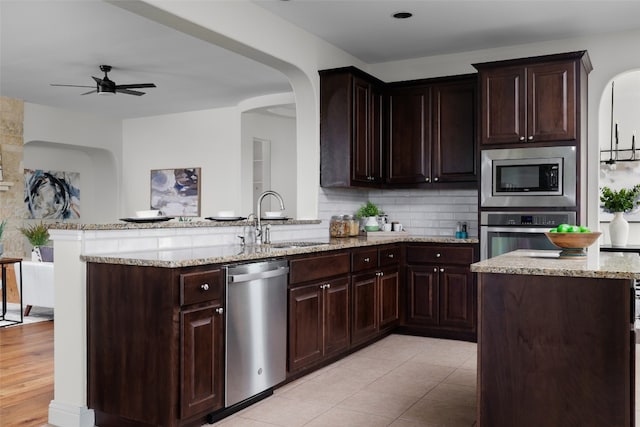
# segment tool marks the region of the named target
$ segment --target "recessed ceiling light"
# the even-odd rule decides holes
[[[397,19],[405,19],[409,18],[413,16],[413,14],[409,12],[396,12],[391,16]]]

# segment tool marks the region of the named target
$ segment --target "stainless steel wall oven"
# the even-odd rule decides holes
[[[569,212],[557,211],[555,212],[481,212],[480,224],[480,254],[482,260],[490,258],[518,249],[558,249],[546,237],[543,233],[562,223],[574,224],[576,220],[576,212]]]

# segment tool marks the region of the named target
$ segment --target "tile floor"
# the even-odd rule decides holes
[[[402,427],[472,427],[476,422],[476,343],[399,335],[390,335],[384,339],[335,363],[276,390],[272,396],[213,425],[223,427],[298,426],[321,427],[375,427],[379,426]]]
[[[315,427],[374,427],[379,426],[402,427],[470,427],[475,425],[476,409],[476,343],[398,335],[390,335],[384,339],[327,367],[312,373],[275,391],[274,395],[219,422],[213,426],[228,427],[308,426]],[[636,345],[636,426],[640,427],[640,343]]]

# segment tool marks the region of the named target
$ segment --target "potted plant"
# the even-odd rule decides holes
[[[33,247],[32,254],[32,261],[43,261],[43,258],[41,248],[45,247],[49,241],[49,236],[48,227],[42,223],[39,224],[23,227],[19,229]],[[53,257],[45,256],[47,261]]]
[[[365,219],[364,225],[365,231],[379,231],[379,225],[377,219],[378,215],[382,212],[377,206],[370,201],[367,201],[367,203],[359,208],[356,215],[358,218]]]
[[[627,245],[629,227],[628,222],[624,219],[623,214],[632,210],[639,204],[638,199],[640,196],[640,183],[629,189],[612,190],[606,186],[601,189],[601,194],[600,199],[606,211],[613,213],[614,217],[611,221],[609,227],[611,243],[613,247],[623,247]]]
[[[0,257],[3,253],[3,249],[4,249],[2,241],[2,238],[5,226],[6,226],[7,220],[2,220],[4,221],[0,222]]]

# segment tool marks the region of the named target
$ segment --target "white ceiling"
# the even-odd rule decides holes
[[[108,3],[94,0],[66,1],[0,0],[0,94],[38,104],[123,118],[146,116],[235,105],[240,101],[256,96],[290,91],[290,85],[283,74],[263,65],[146,19]],[[331,43],[367,63],[376,63],[411,58],[598,34],[640,28],[640,1],[594,0],[540,0],[534,1],[436,0],[254,0],[256,4]],[[113,65],[113,70],[108,76],[118,84],[154,82],[158,88],[144,89],[146,95],[139,97],[119,94],[115,96],[79,95],[91,89],[52,87],[49,83],[93,85],[91,76],[102,77],[99,64]],[[391,19],[391,14],[398,11],[410,11],[415,15],[407,20]]]

